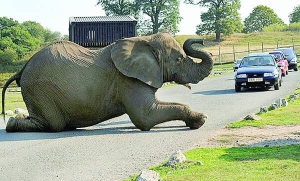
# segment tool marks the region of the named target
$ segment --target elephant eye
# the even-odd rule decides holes
[[[177,58],[177,62],[182,62],[183,60],[183,58],[179,57]]]

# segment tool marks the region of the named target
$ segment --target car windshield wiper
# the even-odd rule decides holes
[[[263,66],[275,66],[272,64],[263,64]]]

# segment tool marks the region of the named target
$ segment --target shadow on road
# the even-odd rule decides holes
[[[212,95],[219,95],[232,94],[236,94],[238,93],[233,89],[225,89],[223,90],[211,90],[205,91],[195,92],[192,94]],[[253,93],[269,91],[273,91],[274,90],[270,90],[265,88],[244,88],[243,87],[242,92],[237,92],[239,93]]]
[[[234,94],[236,93],[234,89],[226,89],[222,90],[211,90],[205,91],[195,92],[192,94],[196,94],[209,95],[219,95],[230,94]]]
[[[4,128],[0,129],[0,142],[16,141],[37,140],[56,139],[73,137],[88,136],[115,134],[148,134],[168,132],[173,132],[186,131],[191,130],[183,125],[184,124],[173,126],[167,126],[163,124],[157,126],[153,128],[149,131],[141,131],[132,124],[130,120],[125,121],[115,121],[108,123],[101,123],[90,127],[77,129],[76,130],[60,132],[25,132],[7,133]]]

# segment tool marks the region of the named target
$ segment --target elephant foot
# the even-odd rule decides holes
[[[16,119],[17,118],[11,117],[10,117],[7,123],[6,127],[6,131],[9,132],[14,132],[15,131]]]
[[[27,115],[20,114],[15,117],[10,117],[7,123],[6,128],[6,132],[20,132],[37,131],[44,131],[43,126],[35,120],[31,118],[27,117]]]
[[[190,128],[191,129],[197,129],[201,127],[205,122],[206,118],[207,120],[207,115],[199,113],[193,113],[194,115],[189,118],[186,121],[185,119],[186,126]]]

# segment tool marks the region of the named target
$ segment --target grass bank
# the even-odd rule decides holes
[[[239,148],[235,147],[231,148],[200,148],[191,150],[185,153],[188,162],[184,164],[178,165],[175,169],[162,165],[150,168],[160,174],[160,178],[164,181],[193,181],[197,180],[214,181],[251,180],[249,181],[258,180],[284,180],[295,181],[300,179],[300,171],[299,173],[300,165],[300,145],[293,145],[291,146],[258,148]]]
[[[215,35],[208,35],[200,36],[192,35],[194,36],[184,35],[179,35],[174,37],[182,45],[184,41],[188,38],[200,38],[205,39],[204,42],[205,46],[195,45],[196,48],[202,49],[213,54],[213,59],[215,63],[233,62],[234,60],[242,58],[248,54],[252,52],[265,52],[273,50],[278,47],[293,47],[296,53],[300,56],[300,32],[260,32],[256,33],[246,34],[239,33],[228,36],[222,36],[221,42],[215,42]]]
[[[300,108],[300,99],[295,99],[294,101],[290,103],[288,107],[281,107],[275,111],[269,111],[266,113],[260,114],[262,113],[257,114],[263,119],[258,121],[242,120],[229,124],[225,127],[230,128],[239,128],[247,126],[262,128],[267,125],[277,126],[284,125],[299,125],[300,123],[300,116],[299,112]],[[299,87],[293,92],[300,94],[300,87]],[[286,99],[290,98],[288,96]]]

